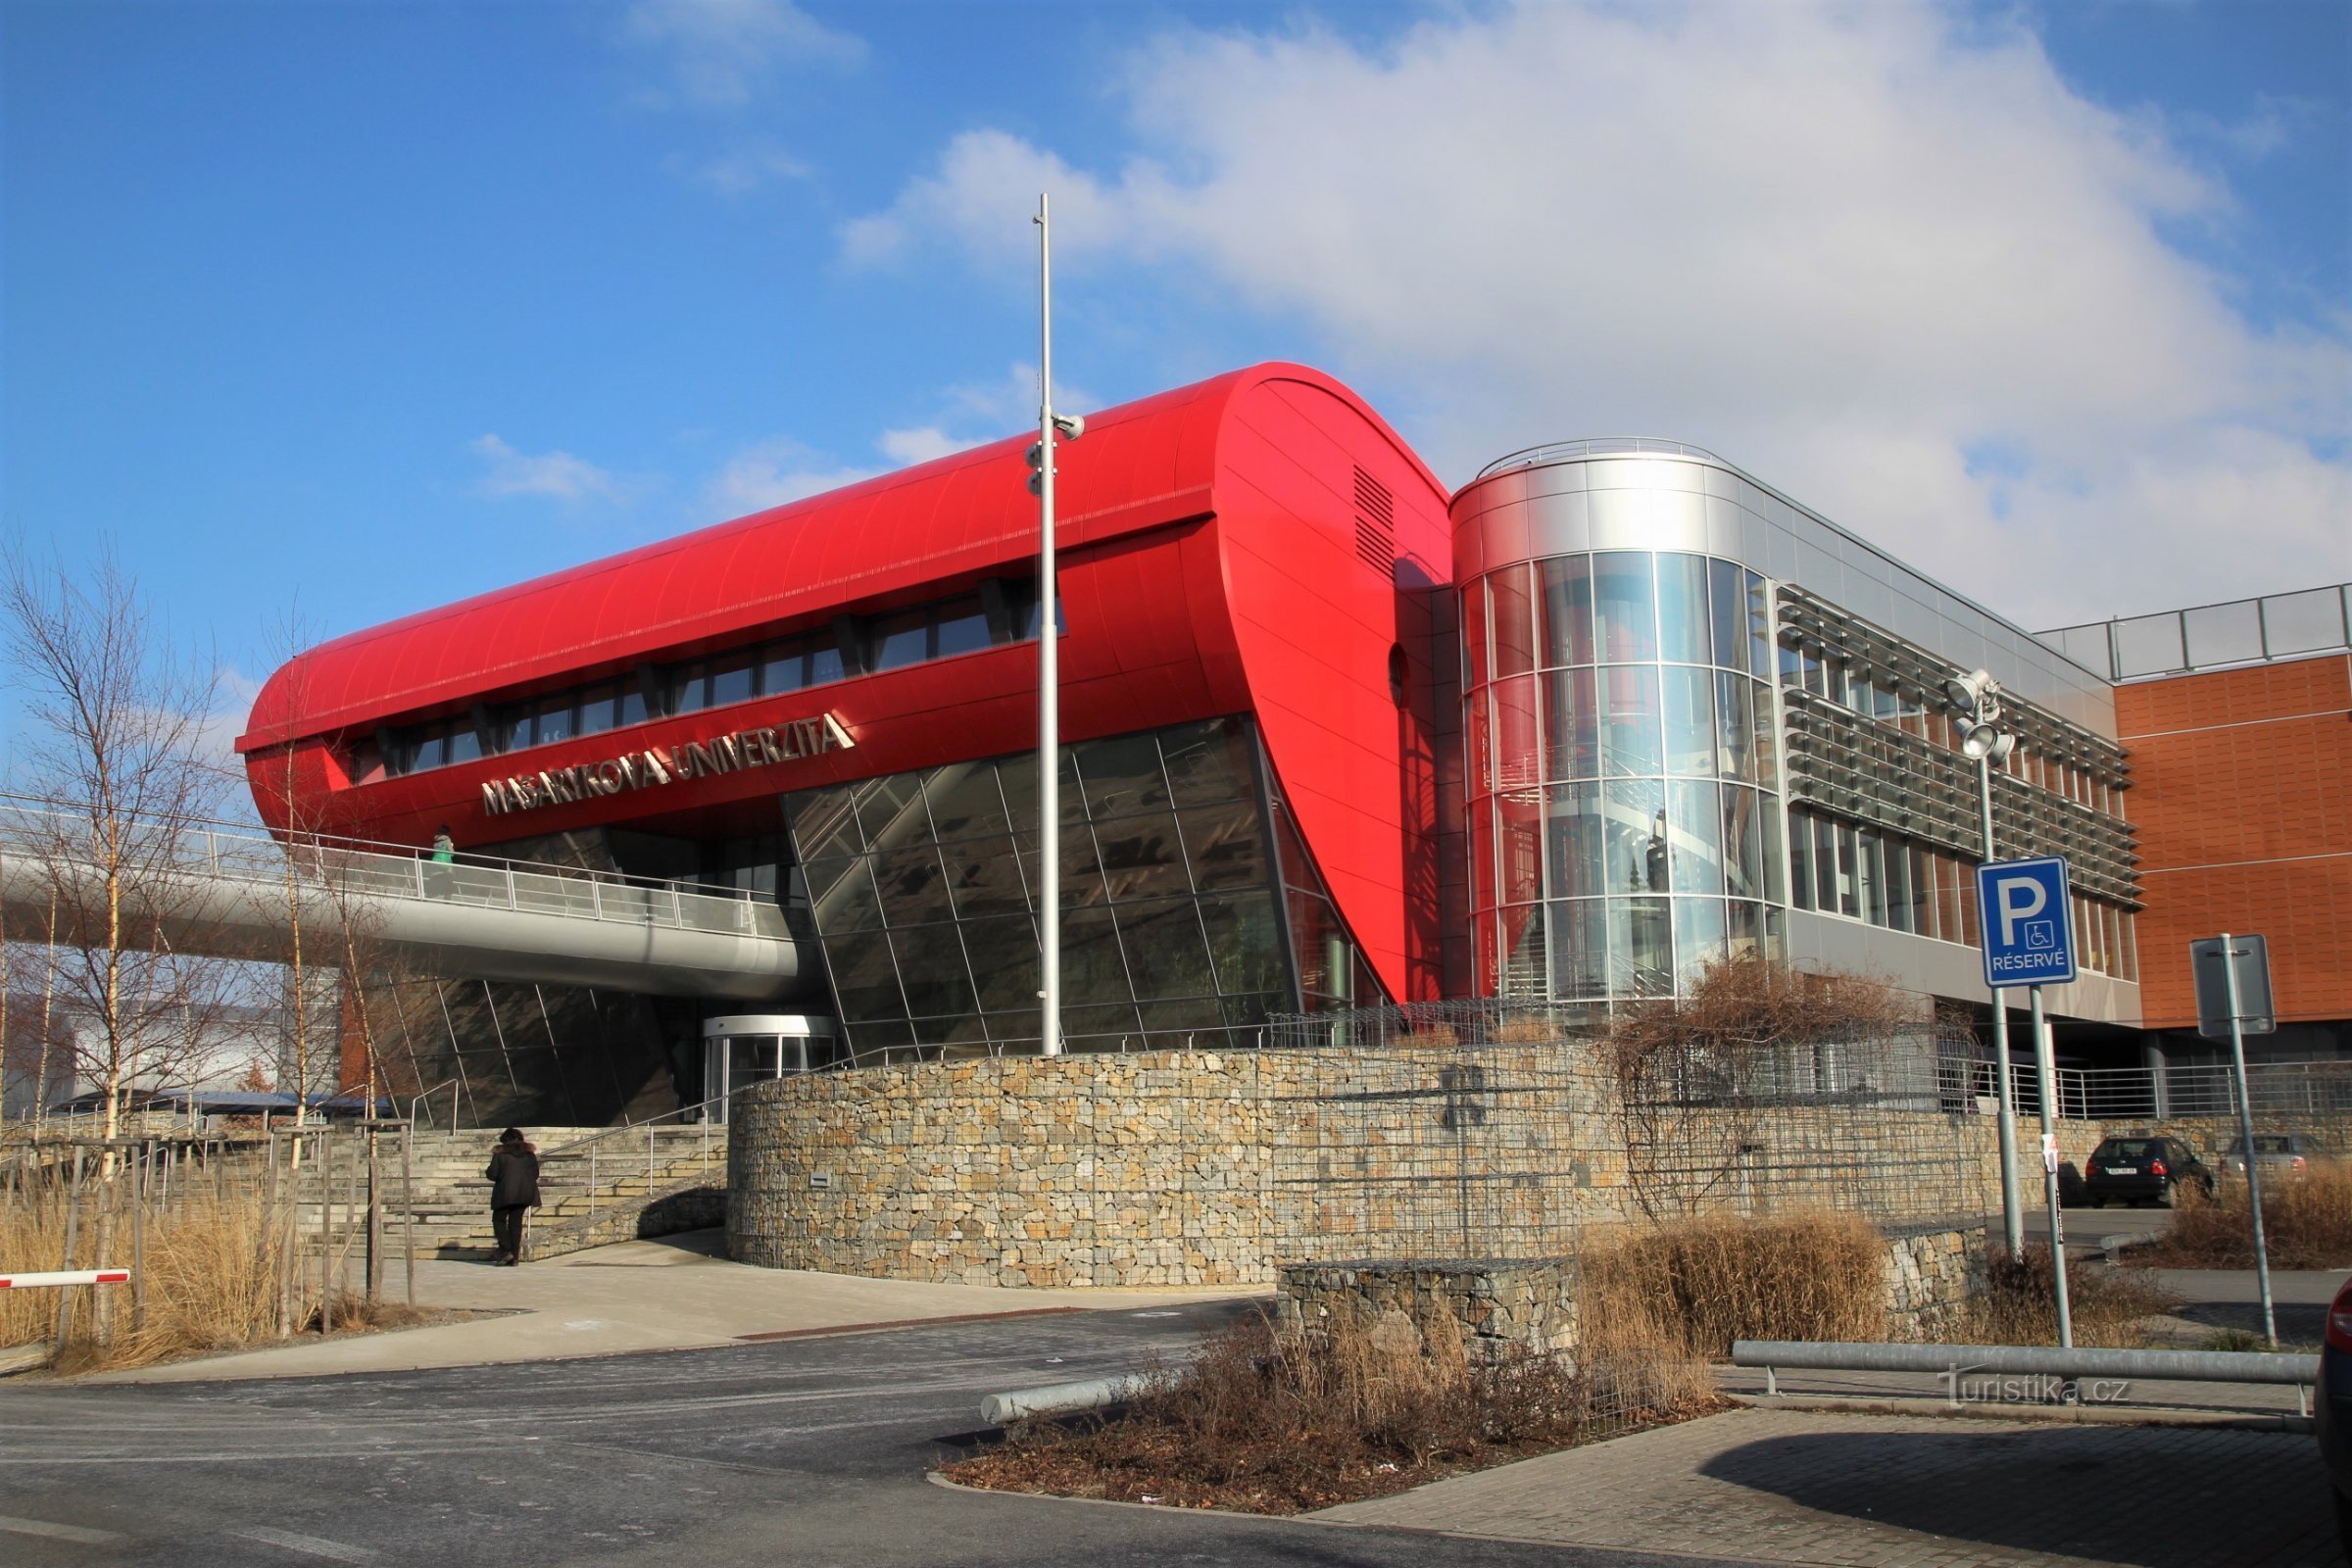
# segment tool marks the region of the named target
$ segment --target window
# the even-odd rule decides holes
[[[910,612],[883,618],[876,627],[873,639],[873,670],[885,671],[921,662],[927,658],[930,621],[919,612]]]
[[[652,677],[667,713],[686,713],[838,681],[849,672],[832,630],[827,628],[655,668]],[[653,716],[642,680],[633,673],[493,709],[488,729],[500,753],[638,725]],[[993,627],[981,595],[965,594],[890,614],[873,623],[871,646],[877,670],[986,650],[1006,640]],[[482,755],[481,738],[469,718],[440,718],[396,729],[384,769],[387,776],[476,760]],[[1004,585],[1007,629],[1021,626],[1020,639],[1034,634],[1037,619],[1034,587],[1011,581]]]
[[[581,697],[578,718],[580,734],[600,733],[616,727],[618,707],[617,688],[613,683],[589,688]]]
[[[709,680],[709,705],[715,707],[748,700],[753,694],[753,660],[749,652],[725,657],[712,662]]]

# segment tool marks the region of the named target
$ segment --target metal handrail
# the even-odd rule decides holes
[[[657,1135],[664,1121],[724,1103],[734,1091],[599,1132],[543,1152],[542,1161],[587,1150],[590,1163],[586,1224],[593,1227],[599,1214],[603,1168],[603,1143],[642,1130],[645,1135],[645,1177],[650,1193],[660,1166]],[[701,1167],[706,1175],[711,1166],[711,1127],[718,1124],[706,1114],[699,1119]]]
[[[450,1129],[454,1131],[458,1120],[460,1096],[463,1080],[455,1077],[435,1085],[411,1098],[408,1121],[413,1128],[416,1122],[419,1108],[425,1101],[446,1089],[450,1091],[452,1103]]]
[[[290,865],[299,879],[324,885],[336,873],[344,886],[364,895],[556,912],[582,918],[697,929],[759,930],[762,909],[772,909],[789,934],[796,927],[794,913],[751,889],[677,882],[584,867],[467,855],[440,862],[418,847],[306,834],[283,840],[265,831],[201,819],[141,818],[133,823],[169,835],[157,848],[176,867],[225,881],[279,887]],[[74,830],[87,826],[65,803],[0,792],[0,846],[39,852],[43,843],[74,842]],[[562,897],[558,909],[525,883],[530,879],[586,888],[586,898]]]
[[[1688,443],[1649,437],[1601,437],[1547,443],[1512,452],[1488,464],[1475,474],[1472,483],[1508,469],[1575,459],[1619,456],[1670,456],[1694,458],[1719,463],[1724,461],[1716,454]]]

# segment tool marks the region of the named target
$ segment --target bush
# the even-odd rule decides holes
[[[2283,1269],[2332,1269],[2352,1265],[2352,1163],[2319,1163],[2298,1175],[2263,1174],[2263,1214],[2271,1266]],[[2207,1268],[2252,1268],[2253,1258],[2247,1182],[2241,1179],[2227,1182],[2211,1200],[2195,1187],[2175,1189],[2176,1210],[2170,1230],[2159,1246],[2134,1253],[2132,1261],[2154,1266]]]
[[[1123,1411],[1060,1420],[1034,1418],[1011,1427],[1001,1445],[946,1468],[951,1479],[987,1488],[1287,1514],[1393,1492],[1444,1475],[1547,1451],[1632,1425],[1670,1419],[1712,1406],[1705,1380],[1625,1351],[1589,1349],[1575,1362],[1522,1348],[1486,1361],[1472,1356],[1447,1318],[1425,1338],[1399,1311],[1374,1324],[1282,1336],[1261,1316],[1208,1337],[1182,1367],[1155,1367],[1138,1379]]]
[[[2067,1266],[2070,1317],[2076,1346],[2126,1348],[2149,1347],[2157,1338],[2145,1321],[2179,1306],[2179,1298],[2133,1272],[2070,1256]],[[1997,1249],[1989,1258],[1986,1290],[1974,1300],[1968,1336],[1973,1343],[2028,1346],[2056,1345],[2058,1337],[2053,1277],[2048,1247],[2030,1246],[2017,1257]]]
[[[1883,1240],[1856,1215],[1811,1210],[1784,1216],[1700,1215],[1620,1235],[1586,1250],[1581,1256],[1586,1321],[1603,1331],[1611,1320],[1644,1319],[1690,1354],[1725,1361],[1738,1339],[1874,1341],[1886,1337]]]

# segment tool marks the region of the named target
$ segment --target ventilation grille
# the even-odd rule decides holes
[[[1366,564],[1386,578],[1393,578],[1396,559],[1394,501],[1389,488],[1359,467],[1353,469],[1356,552]]]

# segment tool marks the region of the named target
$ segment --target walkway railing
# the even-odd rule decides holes
[[[452,861],[437,861],[417,847],[315,835],[278,838],[260,828],[193,819],[134,822],[130,855],[146,872],[168,870],[264,889],[283,889],[290,868],[303,884],[374,899],[413,900],[698,931],[781,937],[799,934],[788,912],[757,892],[633,877],[595,869],[463,854]],[[0,793],[0,857],[94,858],[80,853],[93,831],[89,818],[57,802]]]

